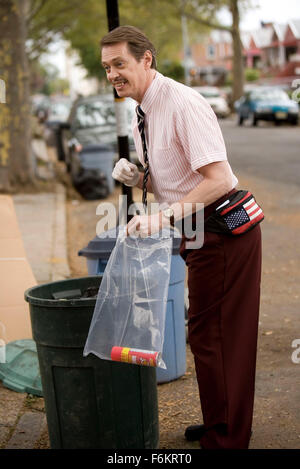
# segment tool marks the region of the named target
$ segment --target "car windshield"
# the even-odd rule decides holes
[[[95,101],[79,104],[76,110],[75,121],[76,127],[81,128],[93,127],[106,126],[112,126],[116,125],[116,121],[114,105],[113,101],[102,101],[98,100],[100,101]],[[134,110],[133,106],[126,102],[127,106],[128,119],[128,123],[130,123],[133,115]]]
[[[254,91],[251,95],[251,99],[255,100],[256,101],[261,101],[278,102],[289,101],[289,97],[288,96],[283,90],[275,89],[277,90],[258,90]]]
[[[56,103],[52,103],[50,107],[50,112],[51,116],[56,117],[54,116],[60,117],[64,120],[67,120],[68,116],[70,111],[71,103],[63,102],[54,102]]]

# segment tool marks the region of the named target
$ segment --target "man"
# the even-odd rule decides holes
[[[215,115],[205,99],[193,90],[162,75],[156,69],[156,52],[154,46],[142,32],[132,26],[123,26],[113,30],[101,40],[102,62],[108,78],[120,97],[130,97],[138,102],[137,115],[133,122],[133,135],[138,155],[145,168],[145,173],[140,173],[135,165],[121,158],[114,168],[113,177],[128,186],[138,186],[146,196],[146,191],[153,192],[157,202],[168,204],[169,208],[154,214],[144,214],[133,217],[127,225],[127,235],[149,236],[183,218],[185,204],[190,203],[195,211],[197,203],[203,203],[205,219],[236,190],[237,181],[228,162],[223,138]],[[261,243],[260,228],[258,224],[250,232],[234,237],[205,231],[203,247],[196,249],[186,249],[185,243],[186,239],[183,234],[180,252],[188,267],[189,307],[189,342],[194,356],[204,424],[190,427],[186,430],[186,437],[191,440],[199,439],[202,448],[248,448],[251,432],[253,407],[261,265]]]

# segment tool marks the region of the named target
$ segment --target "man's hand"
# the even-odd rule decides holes
[[[116,164],[112,173],[112,177],[117,180],[123,183],[127,186],[131,187],[136,186],[139,180],[139,172],[138,167],[134,164],[130,162],[125,158],[121,158]]]
[[[126,236],[139,236],[144,238],[152,235],[158,232],[165,227],[170,226],[170,220],[161,213],[163,212],[159,212],[152,215],[137,215],[132,218],[126,227]]]

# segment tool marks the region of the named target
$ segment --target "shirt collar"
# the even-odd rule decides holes
[[[158,94],[163,82],[164,77],[160,72],[156,71],[155,77],[146,91],[140,105],[143,111],[146,115],[150,113],[151,111],[151,107],[153,104]]]

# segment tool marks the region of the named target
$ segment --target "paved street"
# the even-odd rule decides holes
[[[249,127],[246,123],[243,127],[238,127],[235,118],[225,120],[221,120],[220,123],[225,140],[228,153],[228,157],[234,170],[246,172],[249,174],[270,180],[280,182],[300,184],[300,126],[295,127],[287,125],[275,126],[274,124],[261,122],[257,127]]]

